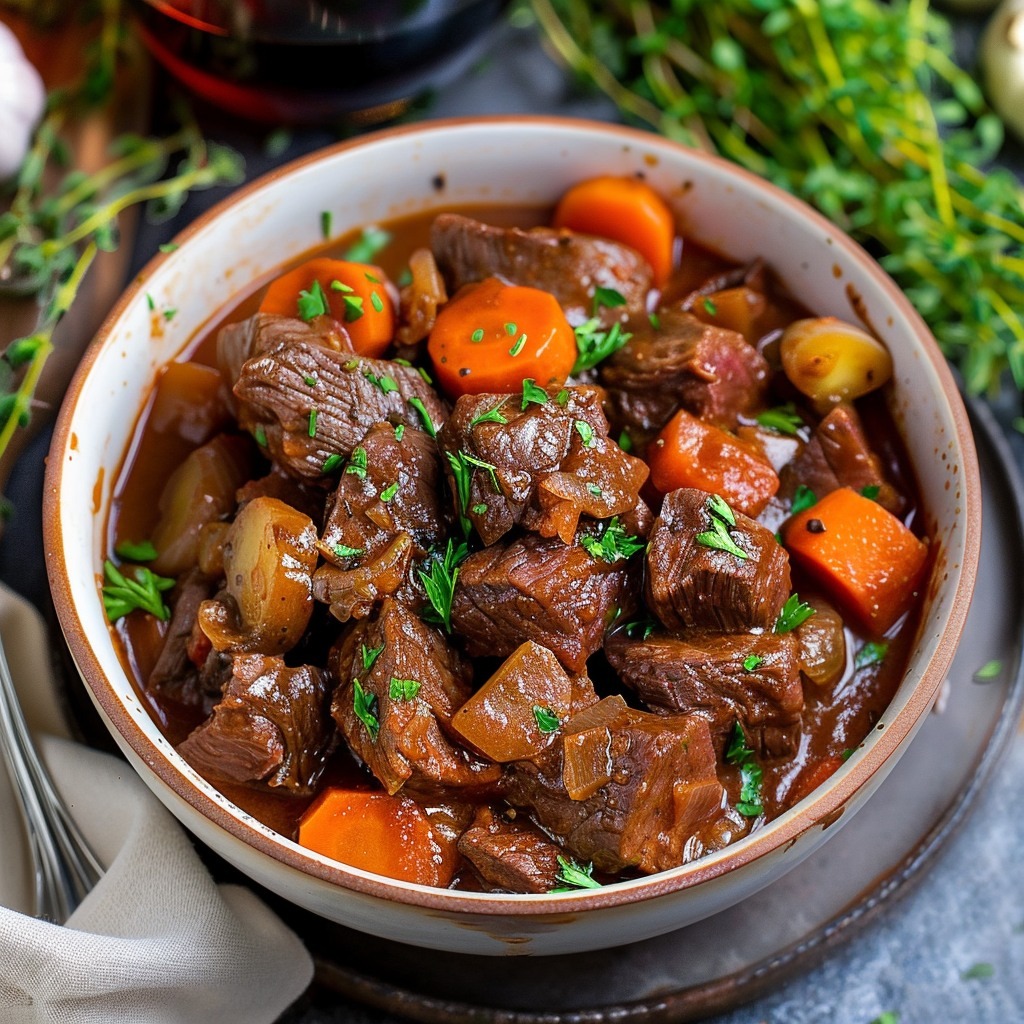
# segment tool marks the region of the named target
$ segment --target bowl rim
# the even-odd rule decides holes
[[[69,385],[54,429],[44,482],[43,521],[46,563],[55,610],[75,662],[108,724],[172,793],[215,826],[252,849],[298,872],[362,895],[445,913],[522,916],[555,915],[643,902],[698,886],[790,847],[804,832],[838,822],[851,799],[902,745],[930,707],[948,671],[965,624],[980,554],[980,529],[966,529],[958,579],[946,624],[929,662],[905,704],[860,755],[848,765],[832,785],[821,787],[774,821],[721,852],[663,872],[611,884],[600,889],[546,894],[493,894],[434,888],[387,878],[334,861],[252,826],[234,803],[215,800],[184,775],[131,716],[105,676],[72,600],[59,514],[64,458],[70,444],[72,415],[91,369],[122,316],[155,272],[173,253],[156,253],[127,286],[101,326]],[[327,158],[406,135],[432,135],[454,130],[551,128],[609,136],[627,145],[675,149],[725,175],[763,192],[830,237],[836,249],[856,263],[905,318],[937,377],[954,425],[960,455],[961,515],[968,522],[981,523],[981,493],[979,465],[966,410],[951,371],[929,329],[897,285],[862,247],[812,207],[762,178],[718,156],[695,149],[646,130],[583,118],[516,114],[448,118],[386,128],[322,148],[273,169],[231,193],[195,219],[174,237],[178,251],[210,224],[269,185]]]

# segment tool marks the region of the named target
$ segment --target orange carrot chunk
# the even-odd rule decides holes
[[[784,527],[783,540],[793,559],[817,580],[843,610],[852,615],[865,627],[878,634],[885,633],[909,608],[922,578],[928,555],[928,545],[913,534],[899,519],[876,502],[845,486],[831,492],[809,508],[792,517]]]
[[[721,495],[732,508],[756,518],[779,488],[779,479],[771,465],[755,447],[712,425],[702,421],[681,409],[669,422],[645,451],[653,485],[663,495],[680,488],[694,488]]]
[[[553,220],[553,226],[617,241],[638,251],[652,266],[654,285],[661,287],[666,282],[672,270],[675,224],[671,210],[655,190],[637,178],[602,176],[581,182],[568,190],[557,205]]]
[[[260,312],[300,318],[309,321],[320,315],[328,315],[344,326],[356,353],[372,358],[378,357],[386,350],[394,335],[396,322],[394,305],[390,297],[384,272],[376,266],[322,257],[313,259],[286,273],[271,283],[259,306]]]
[[[519,392],[524,379],[531,378],[541,387],[557,387],[564,383],[576,360],[577,350],[575,335],[556,300],[551,294],[534,288],[506,285],[496,278],[488,278],[479,284],[464,289],[439,312],[428,342],[428,351],[433,361],[439,381],[449,395]]]
[[[453,879],[458,862],[455,838],[433,827],[425,809],[408,797],[328,787],[308,808],[299,823],[298,842],[304,847],[346,864],[399,880],[437,887],[447,887]]]

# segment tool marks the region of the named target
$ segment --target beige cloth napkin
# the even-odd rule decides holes
[[[272,1021],[305,990],[312,976],[312,961],[298,938],[247,888],[215,884],[181,828],[124,762],[53,735],[43,737],[42,750],[62,794],[107,872],[64,928],[29,917],[30,881],[22,824],[5,770],[0,767],[0,1023],[5,1024],[208,1024],[258,1024]],[[27,718],[35,732],[65,733],[49,663],[46,630],[34,608],[0,586],[0,630]]]

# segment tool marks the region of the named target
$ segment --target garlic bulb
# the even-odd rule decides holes
[[[14,33],[4,24],[0,22],[0,181],[7,179],[18,170],[28,150],[33,130],[43,111],[46,98],[46,92],[40,75],[26,57]]]
[[[1024,0],[1004,0],[986,27],[981,39],[979,56],[986,92],[990,103],[1010,130],[1024,140]]]

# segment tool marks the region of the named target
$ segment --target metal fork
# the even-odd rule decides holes
[[[103,869],[67,810],[38,754],[21,710],[0,637],[0,745],[26,824],[34,874],[35,916],[62,925],[103,874]]]

